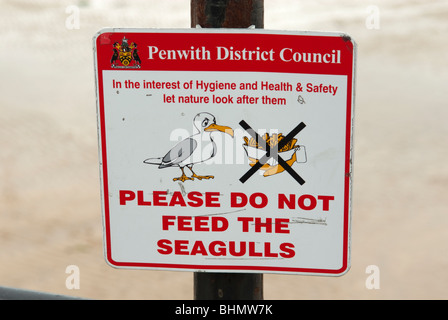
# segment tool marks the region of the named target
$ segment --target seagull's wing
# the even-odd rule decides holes
[[[191,138],[187,138],[180,142],[171,149],[163,158],[159,168],[163,168],[173,166],[179,165],[183,161],[190,157],[194,151],[197,147],[197,142]]]

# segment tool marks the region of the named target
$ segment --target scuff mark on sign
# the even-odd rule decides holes
[[[197,216],[203,216],[205,217],[206,216],[213,216],[229,214],[245,211],[247,209],[239,209],[238,210],[223,212],[210,214],[200,215]]]
[[[292,217],[289,223],[292,224],[314,224],[323,225],[327,225],[326,220],[327,219],[322,218],[314,219],[310,218],[298,217]]]

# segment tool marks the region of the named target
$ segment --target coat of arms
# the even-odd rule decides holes
[[[128,40],[124,36],[120,44],[118,41],[113,44],[113,54],[110,62],[112,68],[129,68],[133,69],[140,68],[141,61],[139,57],[136,43],[132,42],[129,44]]]

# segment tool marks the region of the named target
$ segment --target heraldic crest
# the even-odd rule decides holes
[[[124,36],[120,44],[118,41],[113,44],[113,54],[110,62],[112,68],[124,69],[136,69],[140,68],[141,61],[139,57],[136,43],[132,42],[129,44],[127,39]]]

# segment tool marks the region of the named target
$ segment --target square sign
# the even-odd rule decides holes
[[[105,256],[108,263],[113,267],[216,272],[244,272],[330,275],[342,275],[349,269],[350,253],[350,220],[355,44],[348,35],[336,33],[308,33],[231,29],[190,29],[186,30],[106,29],[99,32],[94,39]]]

